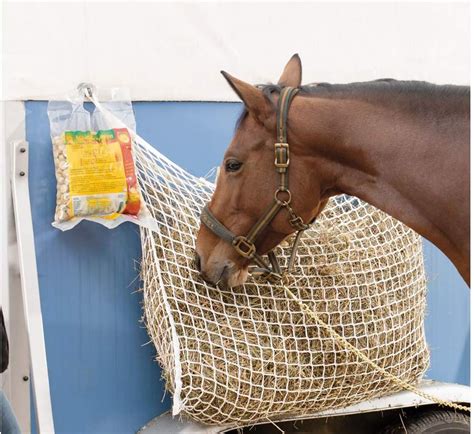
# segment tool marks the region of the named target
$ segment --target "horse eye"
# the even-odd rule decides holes
[[[242,163],[237,160],[228,160],[225,164],[226,173],[227,172],[235,172],[239,170],[243,163]]]

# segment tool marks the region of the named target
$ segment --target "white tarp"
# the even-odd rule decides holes
[[[218,72],[223,69],[249,82],[258,83],[276,80],[284,64],[294,52],[299,52],[303,62],[304,81],[350,82],[382,78],[415,79],[443,83],[469,84],[469,3],[308,2],[304,3],[286,2],[157,3],[151,2],[10,2],[4,3],[4,75],[3,90],[5,99],[45,99],[65,93],[86,80],[103,87],[122,86],[130,87],[132,100],[237,100]]]

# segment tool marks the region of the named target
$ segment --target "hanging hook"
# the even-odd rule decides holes
[[[92,100],[96,90],[95,86],[91,83],[82,82],[77,86],[78,92],[82,95],[84,95],[87,99]]]

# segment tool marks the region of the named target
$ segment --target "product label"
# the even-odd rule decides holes
[[[66,154],[68,166],[70,201],[70,210],[71,216],[88,216],[95,215],[99,216],[115,214],[114,218],[121,213],[138,214],[140,207],[140,196],[138,192],[131,146],[131,139],[127,129],[100,130],[96,133],[89,131],[65,131]]]

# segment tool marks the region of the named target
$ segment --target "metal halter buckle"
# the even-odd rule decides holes
[[[280,169],[284,168],[288,168],[290,162],[289,153],[289,147],[288,143],[284,143],[278,142],[274,144],[275,152],[275,161],[274,163],[276,167]],[[286,149],[285,157],[286,155],[286,161],[280,162],[279,159],[279,155],[282,155],[278,152],[282,149]]]
[[[256,248],[254,244],[250,242],[243,236],[238,236],[233,239],[232,244],[239,254],[244,257],[249,259],[253,257],[254,256],[256,252]],[[241,245],[245,246],[246,250],[242,249]]]

